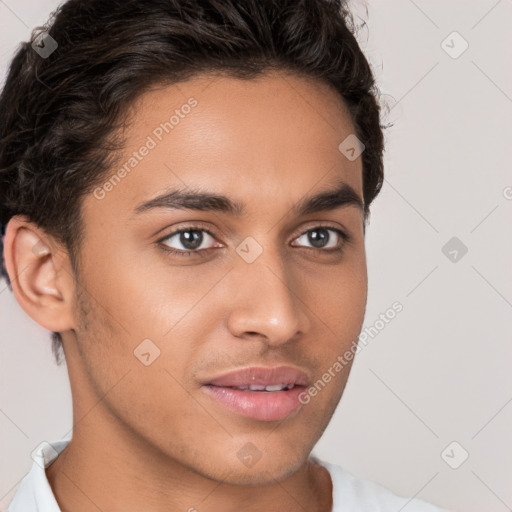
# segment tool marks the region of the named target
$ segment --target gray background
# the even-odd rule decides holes
[[[386,182],[373,207],[367,238],[370,295],[364,327],[371,326],[397,300],[404,308],[358,355],[345,393],[329,427],[314,450],[319,457],[341,465],[358,476],[380,482],[400,494],[420,497],[456,511],[512,511],[511,460],[512,389],[510,385],[511,337],[511,242],[512,178],[509,171],[512,158],[512,61],[511,0],[479,1],[374,0],[352,3],[361,20],[367,22],[358,37],[372,64],[389,110],[383,121],[395,123],[387,132]],[[29,454],[43,440],[51,441],[65,436],[71,429],[71,400],[66,368],[53,364],[48,333],[23,312],[2,280],[0,284],[0,510],[4,509],[32,462]],[[28,38],[31,28],[43,23],[58,1],[0,0],[0,63],[2,79],[17,43]],[[457,237],[459,245],[442,249],[452,237]],[[470,47],[455,59],[466,40]],[[468,457],[456,470],[449,466],[459,465],[467,451]],[[469,250],[461,258],[461,243]]]

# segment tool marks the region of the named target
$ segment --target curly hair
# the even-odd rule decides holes
[[[124,143],[120,134],[130,107],[138,97],[155,85],[174,84],[204,73],[215,73],[242,79],[251,79],[271,70],[282,70],[317,79],[332,86],[341,96],[348,107],[358,137],[366,146],[362,155],[365,222],[369,213],[369,205],[378,194],[383,182],[383,127],[380,122],[379,95],[371,68],[356,40],[353,19],[346,5],[339,0],[68,0],[52,13],[45,25],[33,29],[29,42],[21,42],[13,57],[0,98],[0,220],[3,238],[8,220],[15,215],[24,215],[66,247],[74,271],[79,272],[79,253],[83,240],[81,200],[103,181],[119,155]],[[53,332],[51,347],[58,365],[63,357],[61,335]],[[35,45],[43,38],[57,47],[47,55],[37,51]],[[3,260],[3,245],[0,240],[0,270],[12,292],[12,286]]]

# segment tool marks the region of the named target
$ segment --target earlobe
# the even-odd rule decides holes
[[[19,304],[32,319],[42,326],[51,331],[62,332],[73,328],[72,302],[74,281],[68,262],[67,252],[60,250],[55,240],[43,230],[22,216],[12,217],[6,227],[4,243],[4,252],[5,266],[12,286],[13,292]]]

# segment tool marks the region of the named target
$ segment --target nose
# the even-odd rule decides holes
[[[302,284],[292,275],[295,269],[287,268],[285,263],[277,251],[273,252],[265,250],[256,261],[249,263],[242,260],[238,262],[231,276],[234,281],[233,287],[236,291],[232,296],[232,305],[228,320],[228,328],[233,335],[240,338],[250,339],[256,337],[261,337],[268,346],[278,346],[292,340],[296,339],[298,335],[306,333],[310,328],[309,310],[304,301]]]

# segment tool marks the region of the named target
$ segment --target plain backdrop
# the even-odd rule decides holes
[[[382,325],[375,322],[398,300],[404,309],[380,330],[358,354],[344,395],[333,419],[314,451],[318,457],[339,464],[359,477],[375,480],[403,495],[416,496],[459,512],[506,511],[512,510],[511,463],[512,386],[510,381],[512,292],[511,288],[512,138],[512,4],[510,0],[453,1],[399,0],[352,2],[360,28],[358,38],[372,65],[387,109],[383,121],[394,125],[386,131],[385,184],[374,204],[366,237],[370,291],[364,328]],[[57,440],[71,431],[71,399],[66,367],[53,364],[49,334],[26,315],[2,280],[0,284],[0,510],[6,507],[21,479],[32,466],[31,452],[42,440]],[[0,0],[0,64],[2,79],[18,42],[28,39],[32,27],[42,24],[59,2],[51,0]]]

